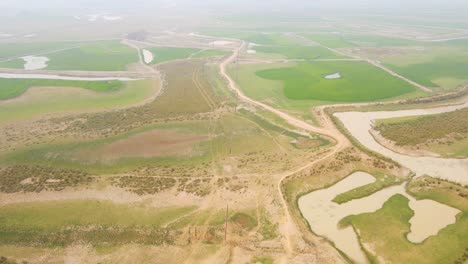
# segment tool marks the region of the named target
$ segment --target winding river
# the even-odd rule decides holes
[[[414,215],[410,220],[410,231],[407,236],[408,240],[414,243],[420,243],[430,236],[436,235],[440,230],[448,225],[456,222],[456,216],[460,211],[456,209],[432,200],[416,200],[405,191],[405,183],[400,185],[389,187],[363,198],[352,200],[342,204],[338,204],[332,201],[337,195],[368,184],[375,182],[376,178],[366,173],[360,172],[356,172],[347,177],[334,185],[328,188],[315,191],[301,197],[298,201],[298,206],[314,233],[325,237],[334,243],[336,247],[345,253],[352,259],[358,263],[367,263],[367,257],[361,249],[356,235],[352,227],[339,228],[338,224],[345,216],[374,212],[381,208],[388,199],[397,194],[402,195],[409,199],[409,207],[414,211]]]
[[[314,191],[303,196],[298,201],[299,209],[309,224],[313,232],[326,238],[333,242],[336,247],[345,253],[357,263],[368,263],[367,257],[362,250],[355,232],[352,227],[338,228],[338,222],[346,216],[372,212],[381,208],[388,199],[397,194],[402,195],[409,199],[409,205],[415,214],[410,220],[411,231],[407,234],[407,239],[414,243],[420,243],[430,236],[436,235],[439,231],[448,225],[456,222],[456,216],[460,211],[456,209],[432,200],[416,200],[405,191],[406,183],[386,188],[364,198],[352,200],[342,204],[338,204],[332,201],[338,194],[375,182],[375,178],[367,173],[357,172],[347,177],[329,188]],[[367,148],[392,159],[413,171],[417,176],[428,175],[464,184],[468,183],[468,159],[449,159],[429,157],[416,157],[404,155],[385,148],[376,141],[370,133],[374,120],[399,117],[430,115],[449,112],[468,107],[468,102],[461,104],[424,109],[389,111],[365,112],[352,112],[336,113],[335,115],[354,138]]]
[[[355,138],[363,145],[369,149],[390,158],[408,168],[418,176],[427,175],[463,184],[468,183],[468,159],[450,159],[430,157],[415,157],[397,153],[384,147],[378,143],[370,133],[374,120],[390,118],[427,115],[449,112],[468,107],[468,102],[461,104],[425,109],[404,110],[394,111],[360,112],[353,112],[335,113],[335,116],[342,122],[345,127],[351,134]]]

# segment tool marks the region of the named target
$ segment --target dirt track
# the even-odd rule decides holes
[[[298,233],[289,211],[287,202],[283,196],[282,187],[283,181],[292,175],[311,167],[321,161],[331,157],[341,150],[350,145],[350,143],[334,126],[328,116],[323,113],[321,117],[325,118],[321,121],[325,128],[316,127],[306,122],[292,116],[266,104],[257,101],[246,96],[237,86],[235,82],[227,73],[227,65],[228,65],[236,60],[241,50],[245,47],[246,43],[242,42],[241,46],[233,52],[233,54],[227,58],[219,65],[221,74],[228,82],[229,88],[232,89],[241,100],[254,105],[258,106],[279,116],[292,125],[298,128],[309,132],[316,133],[327,136],[334,139],[337,142],[329,153],[319,159],[313,161],[293,171],[280,175],[277,185],[278,194],[284,211],[284,219],[281,221],[279,229],[285,239],[285,246],[287,253],[287,259],[282,259],[282,263],[289,263],[293,257],[295,252],[295,247],[291,237]]]
[[[336,127],[329,116],[325,113],[325,109],[342,106],[361,106],[376,105],[376,103],[340,104],[334,105],[330,105],[318,107],[314,110],[318,117],[321,127],[317,127],[281,111],[273,107],[248,97],[238,88],[235,82],[227,73],[227,66],[236,61],[241,50],[245,49],[246,43],[242,41],[242,44],[234,51],[232,55],[228,57],[219,65],[221,74],[228,82],[229,88],[234,91],[238,98],[247,103],[257,106],[277,115],[292,125],[303,130],[324,135],[334,139],[336,144],[332,147],[330,152],[320,158],[292,171],[279,175],[275,175],[280,179],[277,184],[277,188],[279,196],[284,212],[284,218],[280,223],[279,229],[285,240],[284,244],[287,254],[287,258],[282,259],[281,263],[290,263],[296,252],[293,238],[298,232],[294,222],[289,211],[287,202],[282,191],[282,184],[288,177],[311,167],[320,162],[333,156],[338,152],[351,145],[349,141]],[[383,70],[396,77],[401,79],[426,92],[433,92],[430,89],[401,76],[380,64],[370,60],[364,60],[369,63]],[[386,104],[398,103],[402,100],[383,103]],[[333,49],[327,48],[335,52],[339,52]],[[362,58],[353,58],[357,60]]]

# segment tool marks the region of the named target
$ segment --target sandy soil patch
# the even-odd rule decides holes
[[[151,63],[154,59],[154,57],[153,53],[148,50],[144,49],[141,51],[143,52],[144,62],[147,64]]]
[[[431,235],[436,235],[443,227],[456,222],[455,215],[459,213],[459,210],[439,203],[431,200],[422,200],[418,201],[406,193],[405,184],[394,186],[384,189],[364,198],[353,200],[340,205],[336,204],[332,200],[337,195],[361,186],[374,182],[375,178],[366,173],[360,172],[356,172],[334,185],[328,188],[315,191],[301,197],[298,202],[300,210],[309,223],[312,230],[316,233],[329,239],[335,243],[336,247],[343,251],[358,263],[367,263],[367,259],[359,244],[358,239],[352,227],[348,227],[341,229],[338,226],[339,221],[347,216],[373,212],[381,208],[388,199],[397,194],[405,195],[410,201],[409,206],[416,214],[410,219],[411,231],[408,235],[409,240],[415,242],[421,242]]]
[[[167,130],[153,130],[128,137],[128,138],[116,141],[99,149],[96,154],[100,159],[111,160],[128,157],[144,157],[146,158],[162,156],[188,156],[196,154],[196,144],[211,138],[207,135],[188,134]]]
[[[20,57],[25,61],[24,68],[26,70],[33,70],[42,69],[47,67],[47,63],[49,60],[50,59],[46,57],[30,56],[26,56],[24,57]]]
[[[395,111],[361,112],[354,112],[336,113],[335,115],[344,125],[349,132],[362,144],[369,149],[381,154],[392,159],[415,172],[417,176],[428,175],[464,184],[468,182],[468,159],[449,159],[430,157],[414,157],[397,153],[379,144],[369,132],[372,128],[373,120],[380,119],[384,119],[397,117],[429,115],[453,111],[468,107],[468,101],[463,104],[426,109],[403,110]]]
[[[248,54],[256,54],[256,50],[250,49],[246,51]]]

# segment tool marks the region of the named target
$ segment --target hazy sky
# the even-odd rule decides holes
[[[407,7],[438,8],[442,7],[451,8],[468,7],[468,0],[72,0],[0,0],[0,7],[4,8],[8,7],[23,8],[77,7],[97,7],[102,8],[107,6],[112,7],[134,7],[151,5],[156,6],[160,5],[197,6],[241,5],[245,7],[249,5],[264,5],[269,7],[280,6],[297,7],[299,8],[305,6],[316,7],[339,8],[350,8],[354,7],[365,8],[374,8],[378,7],[385,8],[403,8]]]

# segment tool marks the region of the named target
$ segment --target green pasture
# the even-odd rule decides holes
[[[119,81],[85,81],[63,80],[34,79],[8,79],[0,78],[0,100],[12,99],[21,95],[25,92],[31,87],[78,87],[98,92],[107,92],[116,91],[121,89],[125,86],[123,82]]]
[[[406,235],[410,230],[410,226],[409,221],[414,213],[409,206],[409,200],[405,197],[401,195],[395,195],[386,202],[383,207],[375,212],[356,215],[346,217],[340,223],[344,225],[352,225],[358,232],[361,243],[368,245],[372,245],[373,252],[371,258],[375,259],[379,256],[389,262],[398,263],[454,263],[462,257],[466,249],[466,245],[468,234],[468,216],[466,211],[457,216],[457,222],[444,228],[435,236],[430,237],[420,244],[415,244],[410,242],[406,239]],[[386,226],[383,228],[382,223]]]
[[[37,92],[33,95],[25,97],[19,97],[11,101],[0,101],[0,123],[12,121],[16,121],[42,115],[56,113],[111,109],[117,107],[121,107],[131,105],[142,101],[151,96],[154,91],[154,85],[151,80],[143,80],[124,82],[126,83],[112,81],[110,82],[88,82],[72,81],[44,80],[0,79],[0,83],[4,82],[13,84],[13,89],[0,88],[2,98],[9,98],[19,95],[31,86],[56,86],[57,90],[44,93]],[[74,87],[83,88],[82,92],[74,90],[66,91],[67,87]]]
[[[209,50],[204,50],[193,48],[186,48],[164,47],[154,47],[152,48],[148,48],[147,50],[153,53],[154,59],[150,64],[156,64],[169,61],[181,59],[196,58],[202,58],[216,56],[220,56],[228,54],[228,52],[220,50],[215,50],[207,49]]]
[[[301,59],[308,60],[319,59],[342,58],[343,56],[337,54],[327,49],[320,46],[301,46],[296,45],[292,46],[257,46],[253,49],[261,53],[267,53],[280,54],[284,56],[288,59]]]
[[[37,56],[44,56],[50,59],[47,63],[47,70],[70,70],[93,71],[122,71],[127,69],[127,65],[138,62],[138,54],[136,50],[125,45],[117,41],[101,41],[85,43],[70,43],[66,42],[50,43],[40,44],[42,43],[20,44],[18,48],[8,46],[4,56],[12,57],[16,57],[38,53]],[[10,68],[23,68],[24,62],[21,58],[4,62],[0,62],[0,67]],[[54,52],[47,52],[55,50]]]
[[[287,98],[295,100],[314,100],[340,102],[348,102],[371,101],[380,100],[403,95],[411,92],[416,89],[409,84],[388,74],[382,70],[375,67],[364,62],[334,61],[329,61],[325,62],[312,62],[308,63],[302,62],[293,67],[264,70],[255,73],[260,77],[265,79],[282,81],[284,85],[284,93]],[[339,72],[342,78],[336,79],[326,79],[325,76]]]

